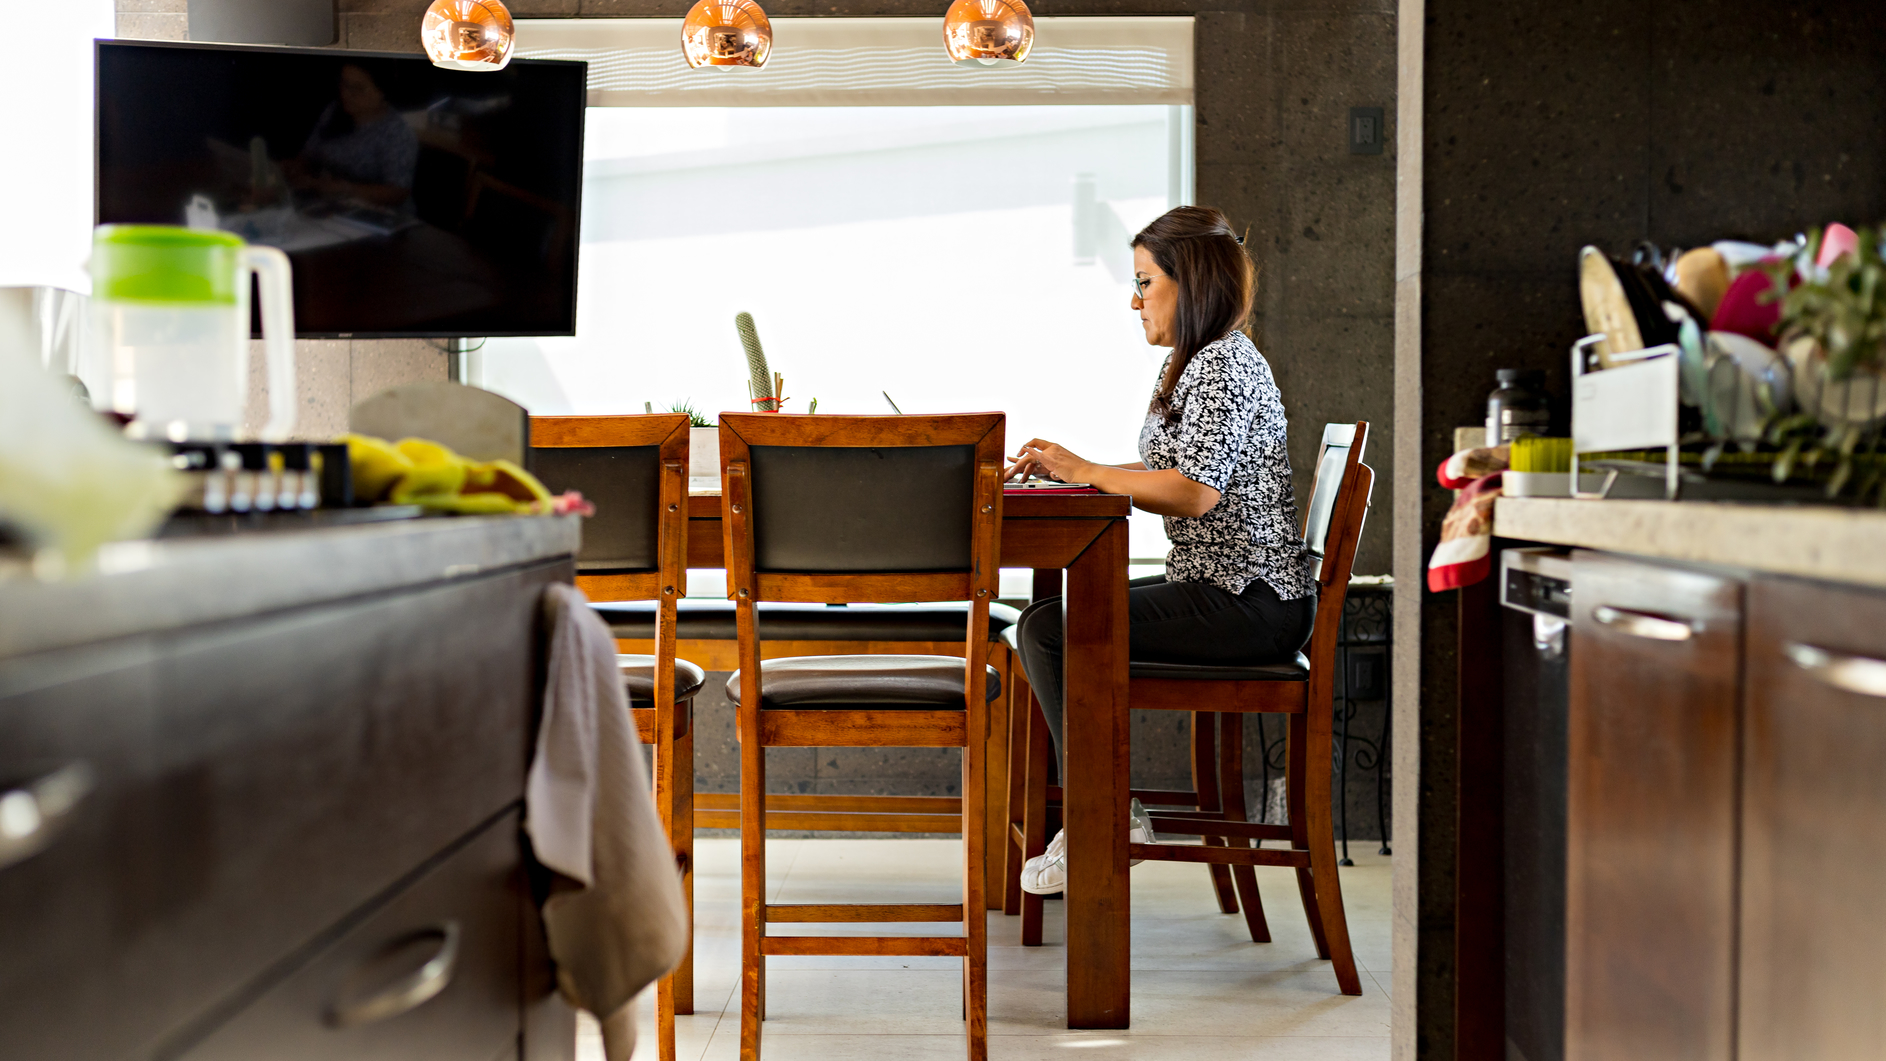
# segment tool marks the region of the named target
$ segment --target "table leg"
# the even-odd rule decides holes
[[[1127,637],[1127,523],[1114,520],[1067,570],[1065,621],[1065,760],[1064,810],[1068,869],[1065,904],[1067,950],[1066,971],[1068,1027],[1076,1029],[1116,1029],[1129,1027],[1130,886],[1126,829],[1129,797],[1129,755]]]

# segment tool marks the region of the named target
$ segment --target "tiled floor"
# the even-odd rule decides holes
[[[1019,919],[990,913],[990,1051],[993,1061],[1144,1059],[1375,1061],[1389,1057],[1390,863],[1370,842],[1350,845],[1357,865],[1341,871],[1351,934],[1363,973],[1363,996],[1340,996],[1328,963],[1316,959],[1290,870],[1258,869],[1274,943],[1252,945],[1240,917],[1218,914],[1203,867],[1150,862],[1134,869],[1132,1029],[1114,1032],[1069,1032],[1064,1025],[1061,903],[1048,902],[1044,946],[1026,949],[1018,944]],[[767,1018],[762,1052],[769,1061],[954,1061],[964,1056],[959,960],[926,958],[790,957],[769,959]],[[781,840],[769,844],[770,901],[955,902],[960,843],[949,840]],[[697,849],[697,1010],[676,1020],[681,1061],[732,1061],[738,1057],[738,840],[701,840]],[[637,1061],[655,1058],[651,990],[642,1000]],[[586,1017],[579,1029],[579,1061],[602,1061],[600,1041]],[[776,926],[827,935],[844,926]],[[886,930],[883,926],[857,926],[860,934]]]

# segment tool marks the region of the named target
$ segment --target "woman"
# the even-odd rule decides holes
[[[338,201],[357,200],[409,214],[419,147],[417,137],[402,115],[391,106],[381,88],[365,68],[349,62],[340,69],[337,101],[327,106],[307,140],[299,157],[283,165],[295,187],[313,190],[325,198]]]
[[[1162,515],[1171,544],[1165,575],[1133,580],[1129,587],[1129,649],[1133,660],[1211,664],[1258,663],[1292,658],[1310,636],[1316,602],[1292,493],[1285,410],[1268,364],[1240,327],[1250,315],[1255,289],[1255,268],[1222,214],[1213,208],[1178,207],[1154,221],[1132,239],[1135,267],[1133,308],[1138,309],[1148,344],[1170,348],[1139,435],[1139,463],[1096,465],[1052,442],[1034,438],[1022,448],[1007,476],[1036,475],[1091,484],[1105,492],[1129,495],[1135,507]],[[1019,620],[1018,642],[1023,663],[1059,754],[1063,722],[1063,617],[1061,597],[1032,603]],[[1065,878],[1065,837],[1058,833],[1045,852],[1025,865],[1021,887],[1038,895],[1061,891]],[[1128,829],[1136,842],[1155,842],[1150,822],[1135,801]]]

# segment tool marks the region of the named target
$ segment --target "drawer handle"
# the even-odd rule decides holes
[[[1692,637],[1698,626],[1693,622],[1649,613],[1600,605],[1592,611],[1596,621],[1629,636],[1660,641],[1686,641]]]
[[[1782,648],[1785,655],[1796,665],[1824,684],[1852,693],[1877,698],[1886,698],[1886,661],[1834,651],[1797,642],[1784,642]]]
[[[337,1003],[331,1008],[329,1020],[334,1027],[351,1027],[385,1020],[413,1010],[440,994],[450,984],[459,950],[461,931],[457,921],[447,921],[418,934],[439,936],[439,946],[425,963],[372,996],[358,1002]]]
[[[0,793],[0,870],[43,851],[73,818],[77,808],[93,788],[94,778],[89,764],[79,761],[71,763],[26,785]]]

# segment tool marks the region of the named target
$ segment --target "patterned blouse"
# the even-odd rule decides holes
[[[1239,595],[1255,580],[1265,581],[1281,600],[1297,600],[1315,591],[1298,527],[1287,447],[1287,417],[1268,363],[1244,333],[1235,330],[1197,352],[1180,375],[1170,400],[1178,418],[1172,422],[1149,412],[1139,437],[1139,453],[1148,470],[1178,469],[1186,478],[1221,491],[1221,500],[1200,518],[1165,516],[1165,527],[1172,546],[1167,561],[1167,579],[1177,582],[1205,582]]]

